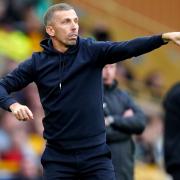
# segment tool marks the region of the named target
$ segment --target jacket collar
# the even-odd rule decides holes
[[[53,47],[53,46],[51,38],[47,38],[45,39],[40,42],[40,46],[45,50],[43,51],[49,54],[53,54],[62,53],[58,51]],[[68,50],[64,53],[61,54],[72,54],[76,52],[77,52],[77,51],[79,47],[79,43],[80,39],[78,36],[77,40],[76,45],[72,45],[68,47]]]

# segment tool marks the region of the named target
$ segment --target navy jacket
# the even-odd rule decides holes
[[[101,70],[105,64],[112,63],[143,54],[159,47],[164,44],[161,35],[158,35],[149,37],[139,38],[130,41],[120,42],[98,42],[91,39],[84,39],[79,37],[76,45],[72,46],[64,53],[60,53],[53,48],[51,40],[47,39],[41,42],[41,46],[45,49],[41,52],[33,53],[32,57],[22,63],[11,73],[0,80],[0,106],[8,111],[10,105],[16,101],[8,95],[13,91],[17,91],[34,81],[38,88],[42,105],[45,112],[45,118],[43,119],[44,131],[44,138],[51,142],[58,142],[59,147],[67,149],[88,147],[100,144],[105,142],[105,129],[103,112],[102,81]]]
[[[146,118],[142,110],[137,106],[133,100],[126,92],[119,89],[116,82],[115,82],[111,85],[104,85],[104,103],[106,104],[106,108],[104,108],[105,117],[106,116],[111,116],[114,120],[114,121],[111,125],[107,127],[106,131],[107,135],[107,141],[109,144],[113,143],[117,143],[125,141],[127,141],[135,134],[141,134],[145,128],[146,122]],[[128,109],[132,110],[134,114],[132,117],[123,117],[123,113]]]

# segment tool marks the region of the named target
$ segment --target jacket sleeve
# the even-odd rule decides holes
[[[119,130],[126,133],[131,134],[138,134],[142,133],[145,128],[146,124],[146,118],[142,110],[135,104],[133,100],[128,94],[124,93],[124,97],[126,98],[127,102],[127,109],[131,109],[133,111],[134,115],[131,117],[123,117],[122,115],[118,114],[116,114],[112,116],[114,120],[114,121],[111,125],[114,129]]]
[[[112,126],[108,126],[107,128],[106,126],[106,132],[107,142],[111,142],[119,140],[117,141],[121,141],[129,139],[129,138],[131,134],[125,133],[121,131],[115,130],[114,129]]]
[[[4,109],[9,111],[9,106],[14,103],[17,101],[11,97],[9,93],[17,91],[23,88],[33,81],[34,77],[32,61],[32,59],[28,59],[22,63],[14,70],[10,73],[8,74],[4,77],[0,79],[0,107]]]
[[[99,63],[103,65],[115,63],[129,58],[138,56],[144,54],[153,50],[160,47],[162,45],[166,44],[163,40],[161,35],[153,35],[155,36],[150,36],[138,38],[132,40],[119,42],[109,42],[95,41],[94,44],[94,52],[99,55],[96,60],[98,64],[100,64]],[[97,52],[98,50],[98,54]]]

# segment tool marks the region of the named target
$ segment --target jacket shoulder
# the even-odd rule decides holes
[[[44,51],[40,51],[38,52],[34,52],[32,55],[32,59],[35,64],[36,64],[42,60],[40,59],[45,59],[43,58],[47,55]]]
[[[96,42],[97,42],[94,38],[88,37],[89,38],[84,38],[80,37],[80,46],[81,44],[85,45],[90,46],[94,44]]]

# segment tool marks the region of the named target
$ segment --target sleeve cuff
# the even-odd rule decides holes
[[[162,38],[162,34],[159,35],[159,36],[161,40],[162,44],[163,45],[169,44],[168,43],[169,41],[165,39]]]
[[[4,104],[4,109],[10,112],[12,111],[9,109],[10,105],[16,103],[17,101],[16,100],[11,98],[12,99],[8,99]]]

